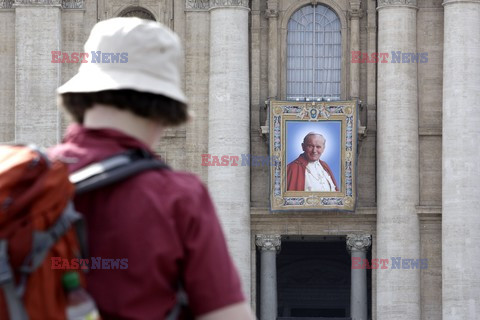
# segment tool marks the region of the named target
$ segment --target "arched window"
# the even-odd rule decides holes
[[[119,15],[121,17],[136,17],[155,21],[155,18],[151,12],[141,7],[129,7],[121,12]]]
[[[323,99],[340,100],[341,74],[341,23],[336,13],[326,6],[317,4],[304,6],[295,12],[291,17],[288,23],[287,36],[287,100],[309,101]]]

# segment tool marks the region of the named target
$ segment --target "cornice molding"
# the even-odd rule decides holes
[[[452,4],[461,3],[473,3],[480,4],[480,0],[444,0],[442,4],[444,6]]]
[[[62,0],[14,0],[13,5],[13,7],[26,6],[56,6],[60,7],[62,4]]]
[[[17,7],[30,6],[45,6],[60,7],[64,9],[84,9],[84,0],[0,0],[0,9],[9,9]]]
[[[417,0],[378,0],[377,5],[378,5],[377,10],[382,8],[389,7],[407,6],[408,7],[417,8]]]
[[[231,7],[233,6],[238,7],[242,7],[249,8],[249,1],[247,0],[210,0],[210,8],[225,7]]]
[[[242,7],[249,8],[249,0],[185,0],[185,10],[189,11],[202,10],[200,11],[221,7]]]

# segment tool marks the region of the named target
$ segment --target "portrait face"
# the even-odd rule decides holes
[[[311,135],[307,137],[306,141],[302,144],[302,148],[308,161],[311,162],[318,161],[323,153],[325,149],[325,141],[321,136],[317,135]]]

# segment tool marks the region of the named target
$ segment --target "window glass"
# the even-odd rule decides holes
[[[337,15],[328,7],[321,5],[309,5],[301,8],[294,13],[288,22],[287,43],[287,100],[307,101],[328,100],[340,100],[341,64],[341,24]]]

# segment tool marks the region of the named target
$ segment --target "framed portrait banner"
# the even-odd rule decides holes
[[[270,156],[273,160],[271,168],[270,199],[272,211],[313,210],[336,210],[355,211],[356,202],[357,125],[358,117],[356,101],[314,102],[270,101]]]

